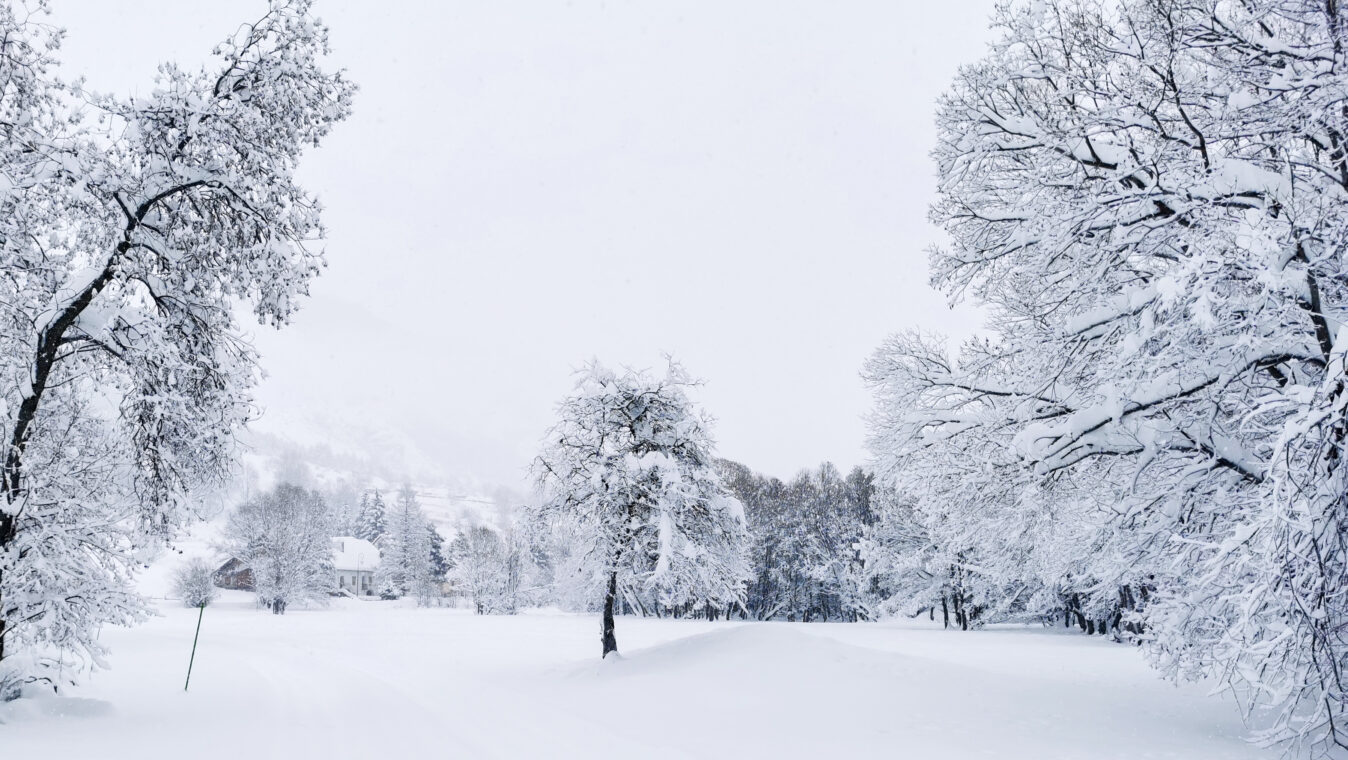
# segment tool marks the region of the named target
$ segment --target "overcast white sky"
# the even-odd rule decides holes
[[[361,87],[354,116],[309,158],[301,174],[327,205],[329,267],[292,329],[255,337],[270,375],[259,392],[273,426],[349,420],[408,434],[449,472],[500,482],[518,482],[576,368],[591,356],[611,364],[657,367],[670,352],[707,383],[699,398],[714,416],[722,454],[781,477],[828,459],[846,467],[863,462],[868,395],[858,375],[862,362],[888,332],[915,325],[963,336],[974,327],[971,311],[952,313],[927,283],[925,248],[940,238],[925,216],[935,185],[930,149],[934,100],[961,63],[976,59],[987,39],[992,0],[780,3],[454,2],[320,2],[319,13],[331,28],[332,64],[346,68]],[[158,60],[202,63],[213,43],[266,8],[263,1],[52,0],[56,23],[69,29],[64,58],[97,91],[149,91]]]

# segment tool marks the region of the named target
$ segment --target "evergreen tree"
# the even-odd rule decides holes
[[[386,507],[381,492],[377,489],[362,494],[357,515],[355,537],[373,542],[385,533]]]
[[[335,535],[359,537],[357,533],[359,526],[360,511],[363,505],[362,496],[358,495],[358,489],[349,481],[345,481],[324,490],[324,497],[329,506],[333,528]]]
[[[431,578],[434,583],[438,584],[446,579],[450,569],[450,563],[446,555],[445,543],[443,537],[429,518],[426,522],[426,528],[428,532],[430,551],[430,568]]]
[[[404,485],[399,491],[395,504],[389,509],[380,565],[375,581],[382,596],[391,593],[399,596],[414,595],[423,606],[438,594],[438,584],[434,575],[432,530],[421,508],[415,492],[410,486]]]

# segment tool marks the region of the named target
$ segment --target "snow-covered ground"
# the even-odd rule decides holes
[[[0,757],[116,758],[397,758],[403,751],[439,757],[780,758],[788,757],[1181,758],[1188,760],[1277,757],[1244,744],[1238,713],[1228,701],[1161,682],[1134,649],[1094,638],[1029,628],[1005,628],[967,633],[941,631],[924,621],[878,624],[751,624],[619,618],[620,661],[598,661],[598,622],[594,617],[539,613],[510,617],[481,617],[450,609],[417,609],[386,602],[338,601],[330,609],[298,610],[277,617],[255,609],[249,594],[230,592],[206,611],[190,693],[182,685],[197,612],[163,601],[163,616],[135,629],[106,630],[112,665],[66,697],[24,700],[0,707]]]

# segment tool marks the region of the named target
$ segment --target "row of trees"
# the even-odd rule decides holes
[[[708,421],[686,395],[695,382],[675,363],[662,376],[590,365],[581,374],[575,392],[559,404],[559,418],[534,466],[545,500],[499,532],[483,527],[460,533],[451,546],[456,576],[473,595],[478,612],[513,611],[524,598],[601,612],[602,654],[617,650],[613,616],[621,612],[659,616],[746,617],[793,620],[857,620],[869,617],[868,583],[859,551],[864,529],[873,522],[873,479],[859,468],[845,477],[828,464],[786,483],[757,475],[742,465],[713,458]]]
[[[802,472],[789,482],[759,475],[738,463],[723,460],[717,464],[723,484],[744,506],[749,536],[748,559],[752,574],[747,587],[744,614],[758,620],[817,621],[870,619],[872,606],[859,550],[864,531],[872,522],[873,478],[859,467],[845,477],[829,462],[812,471]]]
[[[951,241],[932,253],[932,280],[955,300],[972,299],[988,308],[987,332],[952,351],[941,337],[907,332],[887,340],[865,369],[877,401],[871,442],[885,494],[863,551],[893,611],[942,607],[963,626],[999,619],[1043,617],[1139,640],[1169,675],[1220,678],[1272,717],[1265,739],[1297,741],[1324,755],[1347,751],[1348,588],[1347,339],[1341,331],[1348,305],[1348,17],[1329,0],[1046,0],[1003,7],[996,16],[997,40],[984,60],[964,68],[938,108],[940,195],[932,213]]]
[[[281,615],[290,602],[319,600],[334,590],[331,539],[350,526],[343,524],[344,512],[327,501],[320,492],[284,482],[271,491],[241,504],[228,518],[225,549],[251,571],[260,601]],[[414,596],[422,606],[439,597],[451,565],[445,553],[443,537],[422,510],[414,488],[404,484],[392,504],[386,504],[379,489],[362,494],[356,536],[379,544],[380,561],[374,577],[374,589],[384,599]]]
[[[288,484],[239,507],[230,517],[227,549],[253,570],[260,599],[279,613],[292,601],[313,601],[331,592],[331,558],[312,548],[353,526],[355,536],[379,543],[382,555],[374,586],[382,598],[413,596],[423,603],[440,594],[440,583],[447,580],[482,614],[513,614],[523,607],[553,604],[576,610],[598,609],[594,587],[603,583],[585,557],[594,538],[572,520],[555,520],[543,509],[502,515],[499,523],[462,525],[448,545],[421,511],[414,489],[404,485],[389,504],[377,488],[358,497],[354,511],[340,505],[346,488],[332,497]],[[858,546],[871,517],[872,478],[859,467],[844,477],[831,463],[801,474],[789,482],[758,475],[741,464],[710,458],[694,466],[708,468],[701,477],[718,480],[724,493],[742,504],[746,520],[741,550],[749,573],[740,580],[742,588],[712,603],[664,600],[633,583],[616,601],[617,611],[638,614],[818,621],[867,619],[871,608]]]
[[[685,394],[692,382],[676,364],[661,378],[638,372],[617,373],[594,364],[583,372],[575,394],[562,401],[559,424],[549,433],[549,445],[536,463],[536,474],[549,499],[495,525],[463,528],[450,544],[451,578],[479,613],[511,613],[526,604],[555,604],[564,608],[601,612],[604,619],[604,654],[612,650],[612,616],[619,614],[801,620],[858,620],[870,617],[869,584],[858,550],[865,528],[872,523],[873,478],[858,467],[845,477],[829,463],[787,482],[758,475],[741,464],[713,458],[706,422]]]

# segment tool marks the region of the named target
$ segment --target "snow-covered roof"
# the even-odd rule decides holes
[[[340,571],[366,570],[371,571],[378,567],[380,560],[379,550],[367,540],[346,536],[332,538],[334,569]]]

